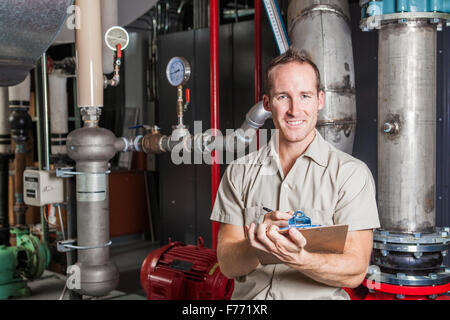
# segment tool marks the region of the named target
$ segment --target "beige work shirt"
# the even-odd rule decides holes
[[[210,220],[241,226],[248,225],[252,222],[261,223],[266,212],[262,207],[280,211],[301,210],[310,217],[313,224],[329,225],[340,224],[348,224],[349,231],[379,228],[380,227],[375,196],[375,185],[371,172],[364,163],[339,150],[324,140],[316,129],[316,136],[311,144],[299,158],[285,177],[279,160],[276,135],[273,136],[268,144],[256,151],[234,161],[228,166],[219,187]],[[231,299],[349,299],[348,295],[343,289],[329,286],[318,282],[284,264],[260,265],[255,270],[246,276],[235,278],[235,288]]]

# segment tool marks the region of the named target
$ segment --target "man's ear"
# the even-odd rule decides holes
[[[268,95],[264,94],[263,97],[263,106],[265,110],[271,112],[270,104],[269,103],[270,99]]]
[[[320,110],[324,108],[325,99],[325,95],[323,91],[321,89],[318,94],[319,105],[318,106],[318,110]]]

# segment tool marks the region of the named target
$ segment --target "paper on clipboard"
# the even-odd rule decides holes
[[[347,233],[348,229],[348,225],[333,225],[331,226],[326,226],[298,229],[306,239],[307,243],[305,248],[308,252],[325,253],[342,253],[344,248]],[[282,263],[278,258],[273,255],[257,249],[256,254],[261,264],[265,265],[268,264],[273,264]]]

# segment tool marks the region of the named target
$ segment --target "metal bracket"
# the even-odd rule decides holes
[[[67,252],[75,250],[84,250],[102,248],[109,246],[113,243],[112,242],[111,239],[108,243],[96,246],[79,246],[73,245],[76,243],[76,239],[68,239],[70,240],[58,241],[57,244],[57,251],[60,252]]]
[[[91,172],[80,172],[72,171],[73,169],[73,167],[63,167],[59,168],[56,168],[56,175],[57,177],[66,178],[71,177],[74,175],[90,174],[89,173]],[[102,173],[107,174],[111,173],[111,170],[108,170]],[[103,172],[95,172],[92,174],[100,174]]]

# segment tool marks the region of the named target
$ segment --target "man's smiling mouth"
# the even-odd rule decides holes
[[[302,125],[305,121],[306,120],[286,120],[286,122],[288,125],[289,126],[293,126],[293,127]]]

